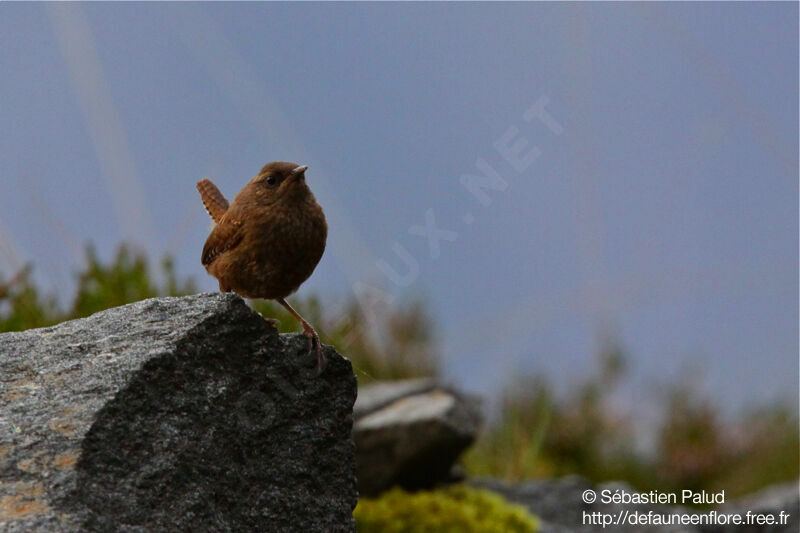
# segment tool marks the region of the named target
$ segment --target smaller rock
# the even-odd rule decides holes
[[[432,391],[436,386],[435,379],[425,378],[398,381],[386,382],[377,382],[361,387],[359,391],[359,395],[354,407],[354,418],[363,417],[388,405],[397,400],[410,395]]]
[[[432,380],[409,380],[400,382],[371,384],[360,388],[354,411],[356,419],[353,430],[356,452],[357,474],[360,494],[372,497],[395,485],[411,490],[431,487],[440,482],[450,480],[454,464],[459,456],[476,438],[482,419],[479,399],[435,384]]]

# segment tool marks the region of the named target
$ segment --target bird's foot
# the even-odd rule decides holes
[[[280,323],[280,320],[275,318],[271,318],[265,317],[262,316],[263,319],[272,326],[275,327]]]
[[[303,325],[303,335],[309,338],[309,353],[315,352],[317,356],[317,377],[321,374],[326,364],[326,359],[321,348],[321,343],[318,335],[311,325],[297,313],[285,299],[286,298],[279,298],[275,300],[279,303]]]
[[[304,328],[303,335],[309,338],[309,353],[316,352],[317,360],[317,371],[316,375],[319,376],[325,368],[327,362],[321,348],[321,343],[318,335],[314,329],[309,325],[305,323]]]

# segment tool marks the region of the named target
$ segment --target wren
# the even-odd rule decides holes
[[[230,205],[216,186],[207,178],[196,183],[204,205],[215,224],[204,246],[201,261],[207,272],[217,278],[221,292],[234,292],[246,298],[274,299],[284,307],[302,324],[304,335],[309,338],[309,352],[315,351],[317,356],[317,374],[321,373],[325,363],[318,335],[314,329],[286,300],[312,273],[324,253],[327,235],[327,223],[322,209],[304,179],[307,167],[288,162],[273,162],[264,166],[236,196]]]

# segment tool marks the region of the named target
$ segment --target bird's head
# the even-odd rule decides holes
[[[270,201],[290,201],[303,199],[311,192],[305,181],[305,172],[308,167],[291,162],[272,162],[265,165],[255,177],[251,180],[250,185],[258,190],[259,196]]]

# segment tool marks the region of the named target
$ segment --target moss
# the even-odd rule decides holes
[[[497,494],[484,490],[476,489],[461,485],[454,485],[442,489],[409,493],[397,488],[393,489],[374,499],[361,498],[354,512],[358,533],[531,533],[538,530],[538,519],[529,513],[524,507],[510,503]]]

